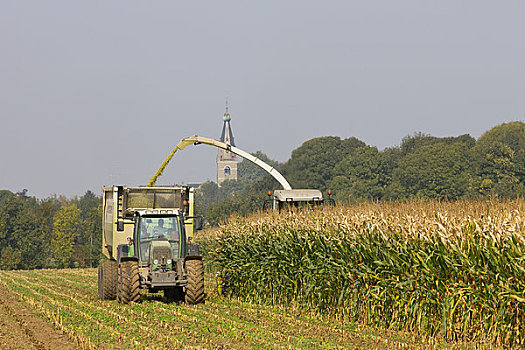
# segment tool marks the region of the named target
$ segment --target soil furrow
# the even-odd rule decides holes
[[[77,347],[64,335],[59,333],[45,320],[37,315],[35,311],[25,306],[24,303],[14,296],[10,294],[8,290],[0,285],[0,349],[35,349],[39,350],[58,349],[76,349]]]

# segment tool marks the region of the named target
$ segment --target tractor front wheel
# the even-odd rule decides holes
[[[122,304],[128,304],[131,302],[137,302],[140,296],[139,291],[140,282],[139,279],[139,266],[137,261],[123,261],[120,263],[118,275],[117,301]]]
[[[186,303],[191,305],[205,302],[204,301],[204,278],[203,263],[201,259],[192,259],[185,262],[186,266],[187,282],[185,297]]]

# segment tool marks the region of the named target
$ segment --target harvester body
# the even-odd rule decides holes
[[[272,193],[268,193],[269,197],[265,202],[264,209],[271,209],[278,211],[286,207],[293,207],[309,205],[313,206],[323,204],[324,202],[323,196],[321,190],[307,189],[290,189],[286,190],[276,190]]]

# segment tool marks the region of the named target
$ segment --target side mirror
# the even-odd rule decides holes
[[[194,223],[194,230],[198,231],[203,229],[202,221],[202,217],[196,217],[193,219]]]
[[[122,220],[118,220],[117,223],[117,231],[124,231],[124,222]]]
[[[193,223],[193,228],[195,231],[202,230],[203,228],[203,220],[202,216],[187,216],[189,217],[185,217],[185,220],[191,219]]]

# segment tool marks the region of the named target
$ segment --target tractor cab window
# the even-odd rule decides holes
[[[140,257],[142,262],[147,262],[149,259],[149,249],[152,241],[169,241],[172,251],[172,257],[177,258],[180,254],[179,250],[180,244],[180,233],[179,220],[178,216],[165,216],[161,217],[141,217],[139,228],[140,230]]]

